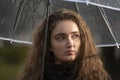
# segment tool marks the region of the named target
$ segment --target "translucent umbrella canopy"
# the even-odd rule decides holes
[[[119,46],[120,44],[120,22],[120,1],[116,0],[94,0],[52,0],[50,1],[51,5],[49,7],[51,8],[51,12],[53,12],[58,9],[62,8],[66,8],[71,9],[81,14],[87,23],[92,34],[94,40],[97,47],[112,46]],[[42,20],[43,18],[46,14],[46,6],[47,8],[46,1],[48,0],[34,0],[36,1],[30,0],[1,0],[0,5],[0,39],[4,40],[8,40],[12,42],[24,43],[28,44],[32,44],[32,35],[34,31],[35,25],[38,21]],[[108,1],[112,1],[112,3],[110,2]],[[90,5],[87,5],[88,4]]]
[[[64,1],[77,2],[86,3],[88,6],[88,4],[95,5],[101,7],[108,8],[120,11],[120,0],[64,0]]]

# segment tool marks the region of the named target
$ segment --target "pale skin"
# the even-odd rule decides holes
[[[73,62],[76,58],[78,54],[81,42],[80,39],[80,34],[77,24],[75,22],[68,20],[62,20],[64,21],[59,21],[55,27],[52,31],[51,36],[51,47],[50,49],[53,53],[55,57],[55,59],[54,59],[56,64],[60,64],[66,62]]]

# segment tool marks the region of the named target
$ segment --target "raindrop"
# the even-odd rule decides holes
[[[108,3],[107,3],[106,2],[107,6],[111,5]]]
[[[7,17],[4,17],[1,22],[2,25],[5,21],[7,19],[5,18]]]

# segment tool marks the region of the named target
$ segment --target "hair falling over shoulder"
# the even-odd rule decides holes
[[[61,9],[57,11],[56,11],[50,15],[49,14],[48,27],[48,37],[47,41],[48,45],[47,47],[47,51],[48,53],[49,52],[48,48],[50,47],[50,36],[51,32],[56,25],[58,21],[67,20],[71,20],[75,22],[77,24],[80,31],[80,35],[81,43],[79,54],[76,59],[75,62],[75,80],[111,80],[110,76],[104,68],[103,64],[97,53],[95,45],[90,32],[85,22],[81,16],[81,15],[71,10],[67,9]],[[45,62],[41,61],[43,60],[43,45],[44,39],[43,41],[44,36],[44,32],[46,28],[46,19],[44,19],[40,24],[38,27],[34,36],[34,40],[32,49],[24,65],[23,70],[20,74],[18,78],[18,80],[40,80],[41,75],[43,74],[42,71],[41,65]],[[48,55],[46,52],[46,56],[48,56]],[[45,58],[46,59],[45,61],[47,62],[47,59]]]

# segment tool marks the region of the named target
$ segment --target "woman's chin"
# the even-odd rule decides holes
[[[65,62],[74,62],[75,61],[75,57],[73,56],[68,56],[70,57],[66,57]]]

